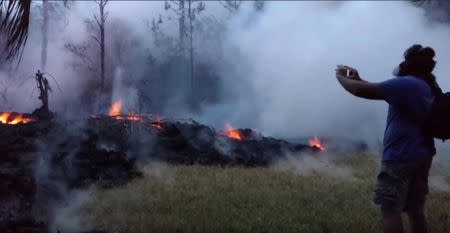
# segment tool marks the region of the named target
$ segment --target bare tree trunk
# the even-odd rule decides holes
[[[100,3],[100,13],[101,21],[99,25],[100,29],[100,49],[101,55],[100,53],[101,59],[101,90],[104,91],[105,75],[105,25],[106,17],[105,19],[104,9],[106,5],[106,1],[105,0],[101,0]]]
[[[179,0],[179,7],[180,11],[179,26],[179,45],[180,53],[183,54],[184,54],[184,47],[185,49],[184,43],[186,35],[185,20],[185,4],[184,6],[185,0]]]
[[[189,29],[190,51],[190,68],[191,88],[192,96],[194,96],[194,66],[193,47],[193,27],[192,22],[193,18],[192,5],[191,7],[192,0],[188,0],[189,6],[188,10],[189,18]]]
[[[45,71],[46,69],[47,57],[48,37],[48,30],[49,12],[49,8],[48,4],[49,4],[48,0],[43,0],[42,3],[42,13],[43,17],[42,32],[42,37],[41,56],[41,70]]]

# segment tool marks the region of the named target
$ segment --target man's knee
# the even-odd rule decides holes
[[[422,224],[426,221],[425,218],[425,213],[422,211],[408,211],[407,214],[410,221],[412,225],[417,224]]]
[[[425,215],[423,211],[421,212],[413,212],[409,211],[411,212],[407,212],[408,215],[412,233],[427,233],[427,225]]]
[[[403,226],[402,221],[401,214],[396,214],[392,213],[388,215],[384,215],[383,217],[384,233],[403,233]]]

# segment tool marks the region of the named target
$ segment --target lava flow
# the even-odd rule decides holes
[[[142,122],[140,123],[151,121],[151,123],[152,127],[157,128],[155,129],[162,130],[163,128],[163,122],[161,117],[160,116],[156,116],[154,120],[152,116],[150,119],[146,117],[144,117],[136,113],[134,113],[122,114],[122,107],[123,105],[121,100],[114,102],[111,106],[109,110],[109,114],[108,115],[112,118],[116,120],[124,120]]]
[[[13,125],[20,124],[24,124],[29,123],[35,121],[31,118],[25,117],[21,114],[17,114],[9,112],[4,112],[6,113],[0,113],[0,123],[2,124]]]
[[[315,137],[309,140],[309,146],[310,146],[317,149],[321,151],[326,151],[325,146],[321,140],[316,136]]]
[[[243,134],[238,130],[233,128],[230,124],[226,124],[224,130],[218,132],[219,135],[234,139],[239,141],[243,141],[245,138]]]
[[[162,130],[163,128],[163,122],[161,117],[160,116],[156,116],[154,121],[152,122],[152,126],[159,130]]]
[[[111,106],[109,110],[109,116],[117,120],[121,120],[138,121],[143,121],[143,118],[139,115],[134,113],[128,114],[122,114],[122,107],[123,105],[121,100],[114,102]]]

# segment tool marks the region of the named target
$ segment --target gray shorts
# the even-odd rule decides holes
[[[427,195],[429,191],[428,186],[428,176],[432,160],[432,157],[418,161],[382,161],[381,171],[377,177],[376,187],[373,200],[375,204],[380,206],[383,215],[399,214],[403,212],[403,211],[411,213],[421,213],[424,211],[424,207]]]

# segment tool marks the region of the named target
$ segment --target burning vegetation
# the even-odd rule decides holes
[[[219,131],[218,134],[222,136],[237,140],[239,141],[243,141],[245,138],[243,134],[238,130],[232,127],[231,124],[227,123],[225,126],[224,130]]]
[[[119,100],[111,104],[106,114],[94,114],[78,128],[70,124],[53,120],[53,114],[48,108],[48,93],[50,89],[42,73],[38,72],[38,87],[43,105],[31,114],[22,114],[11,112],[0,113],[0,133],[5,140],[0,141],[0,153],[8,168],[0,171],[0,177],[4,184],[3,188],[9,190],[7,197],[0,201],[0,208],[10,208],[15,215],[4,216],[0,212],[0,222],[5,219],[7,228],[22,227],[21,216],[28,216],[35,207],[40,205],[39,200],[33,199],[39,182],[34,176],[32,166],[45,155],[50,162],[49,176],[56,177],[62,184],[70,189],[82,188],[94,184],[108,187],[122,184],[140,174],[135,165],[138,161],[143,163],[154,160],[175,164],[196,164],[229,166],[236,165],[249,167],[266,166],[285,158],[287,154],[300,156],[302,152],[318,152],[326,150],[318,136],[311,139],[309,145],[300,144],[265,136],[250,129],[235,128],[228,122],[221,131],[190,120],[163,119],[160,115],[143,115],[132,112],[124,113],[124,102]],[[62,197],[57,184],[53,187],[46,187],[51,194]],[[11,163],[19,169],[9,169]],[[12,208],[9,203],[16,203]],[[41,143],[33,143],[36,139]]]
[[[9,125],[26,124],[35,121],[33,118],[24,116],[25,115],[17,113],[9,112],[3,112],[5,113],[0,113],[0,123],[3,124]]]
[[[312,146],[310,147],[315,148],[321,151],[325,151],[326,149],[324,143],[316,136],[314,137],[313,138],[309,140],[309,146]]]

